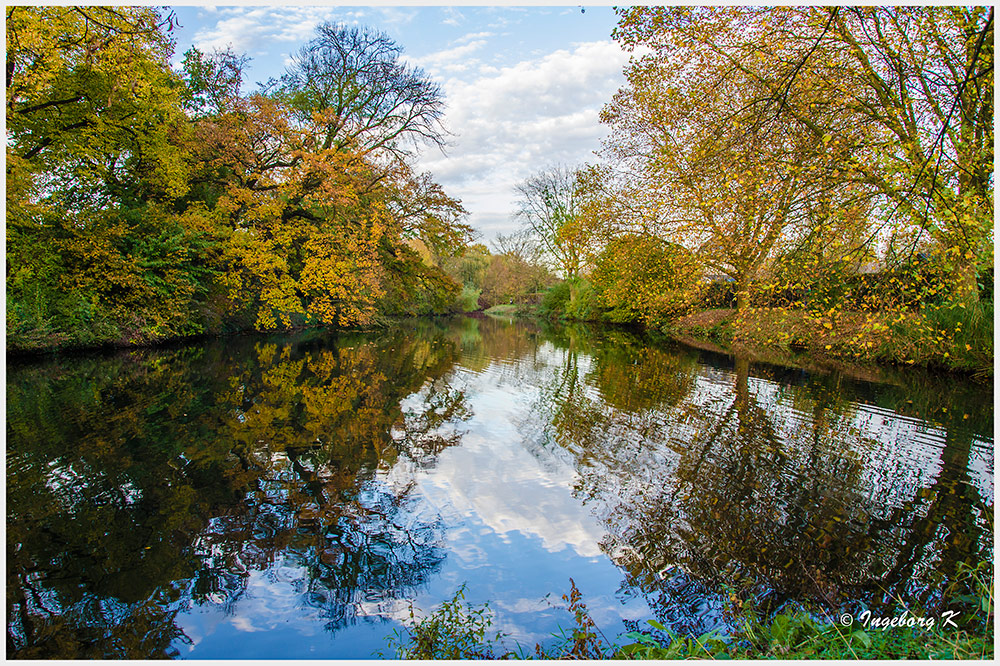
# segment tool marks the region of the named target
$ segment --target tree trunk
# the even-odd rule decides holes
[[[977,305],[979,302],[979,289],[977,281],[977,274],[976,267],[973,261],[969,261],[962,259],[956,268],[954,273],[952,290],[953,296],[956,302],[965,304],[968,307]]]
[[[749,304],[749,278],[745,273],[736,280],[736,307],[739,312],[745,311]]]

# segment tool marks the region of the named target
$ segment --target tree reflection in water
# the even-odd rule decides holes
[[[277,561],[301,571],[301,602],[317,609],[331,631],[351,623],[386,599],[405,596],[442,562],[440,517],[411,514],[411,486],[385,479],[382,473],[401,456],[423,465],[459,437],[439,435],[440,426],[467,418],[464,397],[439,381],[455,362],[456,348],[439,330],[425,330],[418,336],[399,330],[382,336],[341,336],[331,342],[311,333],[290,342],[243,342],[151,353],[135,352],[102,359],[81,359],[12,369],[7,393],[8,423],[8,656],[18,658],[144,658],[178,656],[172,644],[184,638],[176,616],[193,605],[214,604],[231,612],[244,596],[251,573],[272,568]],[[407,415],[400,409],[401,398],[417,391],[424,401]]]
[[[726,623],[722,609],[730,591],[773,609],[792,599],[837,608],[904,600],[933,607],[961,564],[992,557],[992,407],[985,389],[920,373],[885,373],[886,383],[872,384],[841,373],[816,374],[652,341],[624,330],[461,319],[447,323],[417,322],[379,333],[229,339],[197,346],[14,364],[7,369],[8,656],[19,658],[149,658],[177,656],[198,608],[249,621],[248,605],[282,596],[305,632],[315,623],[335,633],[364,619],[394,618],[418,591],[481,573],[480,587],[509,596],[500,608],[523,619],[548,590],[547,572],[516,578],[509,565],[535,556],[563,582],[595,561],[599,546],[624,573],[623,593],[602,607],[610,618],[624,598],[639,593],[661,620],[680,631],[699,633]],[[445,563],[447,530],[456,525],[465,552]],[[524,556],[498,563],[514,534]],[[280,613],[266,605],[252,618],[279,621]]]
[[[697,634],[726,624],[723,608],[731,591],[773,610],[790,600],[816,603],[831,610],[859,603],[886,604],[898,599],[932,608],[962,561],[974,564],[991,555],[991,486],[988,508],[967,476],[974,433],[991,433],[993,412],[980,398],[910,386],[871,386],[837,374],[815,375],[672,347],[651,345],[624,332],[588,337],[589,355],[585,359],[570,327],[547,337],[563,353],[536,408],[544,412],[550,441],[572,454],[580,476],[575,492],[603,518],[610,531],[602,547],[627,573],[627,584],[641,590],[660,619],[679,631]],[[945,415],[949,406],[961,405],[975,414],[948,415],[943,423],[908,418],[915,395],[921,395],[923,415]],[[940,471],[934,478],[925,473],[940,458]]]

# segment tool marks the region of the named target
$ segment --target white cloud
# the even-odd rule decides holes
[[[578,556],[591,558],[601,556],[599,544],[606,532],[603,526],[572,494],[571,489],[577,477],[572,467],[556,459],[539,460],[523,446],[522,436],[514,425],[524,405],[510,399],[503,389],[485,388],[470,395],[470,406],[474,417],[465,425],[471,430],[462,437],[462,446],[447,449],[439,455],[433,467],[417,477],[420,488],[433,506],[459,516],[474,516],[492,532],[503,537],[514,532],[539,539],[541,546],[549,552],[557,552],[570,547]]]
[[[442,21],[443,24],[456,27],[465,21],[465,16],[454,7],[449,6],[444,8],[444,12],[448,17]]]
[[[410,62],[434,74],[439,74],[447,72],[465,71],[480,61],[470,60],[468,56],[480,50],[488,43],[481,39],[419,57],[403,57]]]
[[[231,45],[236,52],[248,52],[265,42],[288,42],[303,43],[313,36],[316,26],[325,21],[334,19],[336,8],[325,7],[236,7],[220,11],[224,17],[213,25],[199,30],[193,40],[196,47],[204,51],[215,49],[224,49]]]
[[[515,207],[514,185],[537,170],[558,164],[574,166],[593,159],[593,151],[599,148],[605,129],[599,122],[599,111],[623,82],[622,70],[629,57],[612,41],[599,41],[579,44],[503,68],[480,64],[474,75],[458,71],[456,59],[474,50],[461,51],[459,46],[424,57],[430,72],[450,75],[443,83],[447,101],[446,125],[454,135],[446,157],[430,153],[421,160],[421,168],[429,170],[451,195],[461,198],[471,214],[470,222],[489,240],[514,228],[509,219]],[[467,35],[468,47],[478,43],[480,35]]]
[[[453,41],[456,44],[460,44],[483,39],[494,36],[495,33],[483,31],[483,32],[470,33]]]
[[[402,7],[380,6],[377,10],[381,18],[380,23],[396,28],[411,23],[418,15],[418,9],[410,7]]]

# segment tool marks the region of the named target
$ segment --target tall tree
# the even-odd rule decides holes
[[[558,166],[540,171],[516,185],[515,190],[519,197],[516,216],[531,234],[543,252],[565,278],[572,280],[578,277],[585,265],[588,236],[580,226],[576,172],[565,167]]]
[[[936,7],[894,8],[731,8],[633,8],[624,10],[616,35],[627,48],[647,47],[651,51],[640,62],[665,62],[678,57],[689,63],[688,73],[709,91],[735,78],[753,82],[755,92],[744,108],[765,124],[780,115],[841,154],[839,168],[830,163],[828,176],[871,186],[887,200],[890,217],[898,213],[932,239],[953,268],[953,296],[962,302],[977,300],[976,269],[991,261],[993,174],[993,8]]]
[[[742,310],[748,305],[751,279],[764,275],[784,245],[807,233],[818,211],[815,201],[843,197],[841,182],[820,177],[838,157],[825,143],[784,116],[761,117],[754,103],[763,92],[757,80],[732,71],[727,60],[690,50],[679,54],[650,56],[631,65],[626,72],[627,83],[602,112],[602,120],[613,128],[605,143],[606,155],[625,167],[647,200],[642,217],[649,220],[653,233],[693,250],[708,268],[731,278],[737,286],[737,307]]]
[[[230,112],[200,122],[201,148],[210,176],[222,180],[217,206],[233,231],[227,253],[227,284],[230,297],[255,312],[256,325],[270,327],[312,315],[327,323],[354,324],[370,321],[383,297],[398,298],[402,280],[407,292],[427,288],[444,299],[452,286],[439,269],[419,268],[419,257],[404,246],[407,240],[418,239],[430,250],[436,266],[467,243],[472,231],[464,222],[465,209],[426,174],[415,174],[410,163],[411,151],[421,142],[441,143],[444,133],[438,122],[443,101],[439,90],[422,72],[399,61],[401,50],[388,36],[366,29],[324,25],[293,61],[285,75],[270,85],[270,92],[228,101]],[[213,63],[191,53],[191,69],[210,91],[220,69],[233,64],[231,55]]]
[[[444,99],[441,89],[418,68],[408,65],[401,59],[402,49],[386,34],[364,27],[324,24],[317,29],[317,36],[296,54],[286,72],[274,85],[274,94],[286,101],[294,111],[299,122],[313,125],[313,139],[321,150],[347,148],[359,153],[382,152],[398,158],[407,156],[422,143],[443,146],[444,129],[441,123]]]

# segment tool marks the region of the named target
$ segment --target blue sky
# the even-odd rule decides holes
[[[515,207],[514,185],[539,169],[557,165],[575,166],[594,159],[606,130],[598,122],[599,111],[623,82],[622,69],[629,59],[609,37],[617,21],[612,8],[574,5],[506,7],[464,6],[312,6],[172,6],[182,26],[173,33],[176,40],[175,64],[192,44],[205,51],[229,46],[252,57],[246,89],[281,73],[290,56],[312,37],[315,27],[325,21],[371,26],[390,35],[404,50],[405,56],[443,86],[447,107],[444,123],[452,135],[445,155],[429,148],[419,157],[418,168],[432,173],[450,195],[460,198],[470,213],[469,221],[486,242],[517,227],[510,219]]]

